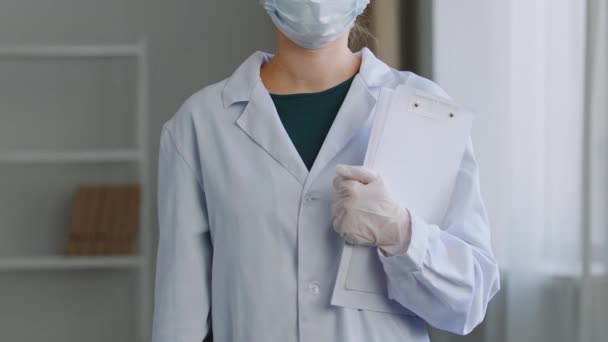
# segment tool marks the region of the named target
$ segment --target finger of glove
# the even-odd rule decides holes
[[[342,182],[348,179],[339,175],[336,175],[333,180],[333,184],[332,182],[334,189],[336,189],[337,190],[341,183]]]
[[[334,181],[334,187],[338,196],[343,197],[356,195],[360,190],[365,185],[356,180],[346,179],[344,178],[340,179],[336,178]]]
[[[356,166],[340,164],[336,167],[336,172],[338,175],[351,180],[356,180],[364,184],[367,184],[377,179],[379,175],[374,171],[368,168],[361,166]]]
[[[335,212],[333,218],[333,222],[332,220],[334,230],[341,236],[342,236],[352,228],[353,228],[352,216],[344,205],[344,201],[335,202],[334,209]]]
[[[343,234],[343,238],[349,243],[353,245],[371,246],[375,243],[367,237],[363,235],[356,233],[355,233],[348,232]]]
[[[333,219],[334,228],[336,229],[340,226],[344,216],[346,212],[344,204],[344,200],[340,199],[338,199],[333,203],[332,207]]]

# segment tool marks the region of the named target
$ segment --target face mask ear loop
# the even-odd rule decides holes
[[[369,3],[368,1],[358,0],[356,2],[356,12],[357,16],[358,16],[364,12]]]
[[[276,2],[273,0],[260,0],[260,3],[264,9],[268,11],[269,10],[273,12],[276,12],[277,6],[276,7]]]

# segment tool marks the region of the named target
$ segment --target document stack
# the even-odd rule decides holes
[[[417,215],[430,223],[439,225],[447,210],[459,167],[470,133],[473,117],[472,113],[461,108],[448,99],[424,92],[407,85],[402,85],[394,89],[382,89],[376,107],[370,139],[364,162],[365,166],[378,171],[395,200],[405,208],[415,211]],[[387,294],[386,278],[379,258],[377,248],[356,246],[345,244],[331,303],[338,306],[407,315],[412,313],[395,302],[388,299]]]

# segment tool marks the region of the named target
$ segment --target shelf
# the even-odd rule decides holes
[[[28,81],[29,67],[40,68],[39,77],[46,78],[41,86],[49,84],[66,68],[75,87],[88,79],[96,96],[82,102],[85,106],[111,95],[118,101],[108,110],[119,109],[124,110],[124,121],[104,121],[96,128],[100,133],[89,136],[75,133],[65,137],[65,145],[55,138],[66,132],[96,123],[101,113],[96,111],[88,115],[69,125],[62,125],[56,135],[37,136],[22,124],[27,118],[15,114],[6,117],[15,127],[29,134],[13,137],[26,142],[34,138],[39,144],[0,144],[0,170],[11,186],[4,193],[2,200],[37,211],[37,202],[29,200],[35,196],[54,202],[27,225],[31,230],[8,234],[0,239],[5,246],[12,246],[0,258],[0,280],[2,291],[16,300],[0,307],[0,317],[10,317],[17,307],[14,321],[9,320],[0,335],[17,336],[24,331],[19,317],[35,317],[36,321],[48,323],[36,331],[27,331],[25,340],[45,339],[45,331],[56,331],[55,340],[79,340],[78,335],[100,337],[94,341],[111,340],[149,341],[150,337],[153,291],[151,264],[153,260],[151,235],[147,228],[151,226],[153,200],[148,196],[151,184],[148,156],[149,140],[149,75],[148,52],[145,41],[105,45],[97,42],[55,45],[45,42],[22,45],[0,43],[0,64],[4,69],[16,66],[15,77],[23,70],[23,78]],[[119,255],[65,256],[55,247],[65,233],[65,222],[56,222],[50,228],[47,221],[63,219],[69,214],[67,191],[72,191],[74,184],[138,182],[142,191],[137,255]],[[51,112],[77,114],[82,103],[71,105],[71,99],[63,93],[49,93],[48,97],[54,101]],[[92,319],[82,318],[82,308],[90,305],[102,315],[114,317],[107,326],[100,326]],[[10,227],[19,224],[20,217],[11,213],[2,217],[2,225]],[[38,194],[35,189],[20,189],[20,185],[48,184],[53,184],[42,188]],[[112,88],[118,74],[123,75],[120,88]],[[76,304],[64,310],[61,305],[77,298]],[[25,108],[28,114],[38,113],[39,106]],[[31,235],[32,245],[27,248],[12,244],[27,244]],[[15,193],[22,193],[24,201],[14,198]],[[49,228],[43,232],[36,230],[41,224]],[[117,334],[107,333],[107,327],[115,328]],[[72,116],[67,115],[60,118],[68,122]],[[33,211],[22,208],[27,216]],[[55,317],[58,310],[65,314]],[[120,139],[112,139],[116,133]],[[27,296],[30,300],[19,300]]]
[[[136,150],[93,150],[89,151],[67,152],[30,152],[0,153],[0,164],[5,163],[86,163],[109,162],[137,162],[140,158],[139,152]]]
[[[0,271],[33,270],[63,270],[108,269],[137,268],[143,265],[143,259],[139,256],[77,256],[73,257],[65,256],[51,256],[47,257],[43,256],[41,257],[0,257]]]
[[[0,57],[48,57],[52,58],[67,57],[89,57],[93,58],[100,57],[139,57],[143,52],[143,48],[139,45],[76,45],[72,46],[50,45],[0,45]]]

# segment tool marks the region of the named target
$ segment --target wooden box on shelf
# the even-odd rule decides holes
[[[139,224],[140,188],[138,184],[88,184],[77,187],[72,214],[71,226],[66,241],[65,254],[72,256],[95,255],[121,255],[133,253]]]

